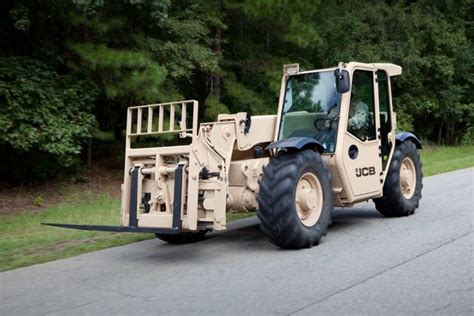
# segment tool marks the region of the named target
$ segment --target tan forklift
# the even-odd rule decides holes
[[[216,122],[198,124],[198,102],[193,100],[129,107],[128,112],[126,134],[126,156],[121,211],[121,226],[58,224],[47,224],[61,227],[90,230],[155,233],[158,238],[171,243],[184,243],[202,240],[209,230],[226,230],[228,212],[242,212],[257,211],[262,230],[273,244],[285,248],[301,248],[315,246],[327,232],[333,207],[350,207],[357,203],[373,199],[377,210],[385,216],[407,216],[413,214],[421,199],[422,181],[422,169],[418,150],[422,147],[416,136],[407,132],[396,133],[396,115],[393,111],[391,88],[391,77],[401,75],[401,66],[385,63],[371,64],[353,62],[328,69],[300,71],[298,63],[284,66],[277,114],[256,116],[243,113],[219,115]],[[153,137],[163,138],[174,134],[176,145],[157,147]],[[141,138],[149,141],[136,141]]]

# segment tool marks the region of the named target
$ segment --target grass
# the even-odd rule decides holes
[[[117,225],[120,217],[120,199],[105,195],[98,196],[94,193],[86,191],[74,193],[69,203],[62,203],[51,206],[41,211],[27,211],[14,215],[0,215],[0,271],[8,270],[30,265],[73,256],[84,253],[152,238],[152,234],[127,234],[100,232],[91,232],[50,227],[41,225],[42,222]],[[474,145],[458,147],[428,147],[421,151],[424,172],[426,176],[474,166]],[[256,213],[231,213],[227,218],[231,221],[253,215]]]
[[[119,199],[104,195],[99,197],[86,193],[83,197],[83,202],[77,202],[70,204],[60,204],[50,207],[43,211],[27,211],[14,215],[4,215],[0,217],[0,271],[6,270],[73,256],[87,252],[130,243],[151,238],[150,234],[126,234],[99,232],[94,232],[57,228],[41,225],[42,222],[76,223],[83,224],[89,223],[109,225],[118,225],[120,208]]]
[[[120,213],[120,200],[106,195],[98,196],[87,192],[82,194],[81,203],[75,192],[72,203],[62,203],[48,208],[42,211],[27,211],[13,215],[0,215],[0,271],[4,271],[30,265],[78,255],[84,253],[116,246],[123,245],[138,241],[154,238],[152,234],[98,232],[67,229],[40,225],[44,222],[86,224],[119,225]],[[256,213],[230,213],[228,219],[230,221],[253,215]]]
[[[421,157],[423,165],[423,170],[424,176],[429,176],[464,168],[473,167],[474,165],[474,145],[464,145],[466,146],[450,147],[428,147],[421,150]]]

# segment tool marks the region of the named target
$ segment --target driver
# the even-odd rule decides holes
[[[347,130],[361,140],[365,140],[368,132],[369,107],[357,94],[357,89],[353,85],[351,93],[349,112],[349,116]],[[337,96],[329,103],[334,105],[328,109],[327,116],[328,119],[324,130],[319,130],[317,139],[322,143],[324,147],[330,151],[334,151],[334,146],[336,139],[336,131],[340,108],[340,100]]]
[[[353,93],[351,96],[351,102],[349,111],[348,130],[352,133],[357,136],[361,139],[364,139],[367,134],[368,126],[368,105]]]
[[[368,126],[368,105],[364,102],[356,94],[356,90],[354,86],[351,93],[351,98],[349,111],[348,130],[352,133],[357,135],[362,139],[364,139],[367,132]],[[327,115],[329,119],[334,120],[338,119],[339,111],[339,103],[335,103],[328,111]]]

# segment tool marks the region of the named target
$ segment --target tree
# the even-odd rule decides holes
[[[0,2],[0,56],[2,67],[1,131],[9,135],[0,135],[2,144],[10,146],[18,153],[40,151],[60,157],[77,157],[86,142],[102,132],[114,131],[115,139],[120,140],[124,130],[126,107],[138,104],[183,99],[197,99],[201,105],[201,119],[214,120],[219,113],[246,111],[252,114],[270,114],[276,112],[282,64],[298,62],[303,69],[331,67],[340,61],[391,62],[403,66],[403,75],[392,82],[400,128],[415,131],[422,138],[448,144],[455,144],[472,139],[474,121],[473,80],[470,73],[474,63],[472,5],[467,0],[367,1],[349,0],[345,1],[233,0],[126,0],[122,1],[100,0],[7,0]],[[43,114],[48,120],[47,128],[39,128],[38,119]],[[74,126],[65,127],[71,119],[75,122]],[[73,109],[79,114],[68,113],[66,109]],[[41,95],[39,103],[31,101]],[[57,127],[50,123],[56,120]]]
[[[60,76],[43,63],[34,59],[24,58],[0,58],[0,145],[7,145],[19,152],[42,152],[54,155],[61,166],[70,166],[80,152],[83,144],[91,135],[91,129],[95,122],[94,116],[90,114],[91,106],[97,90],[89,83],[67,76]]]

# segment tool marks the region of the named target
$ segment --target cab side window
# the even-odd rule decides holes
[[[376,127],[375,123],[374,100],[373,72],[359,70],[355,70],[353,76],[349,114],[347,131],[362,141],[376,139]]]

